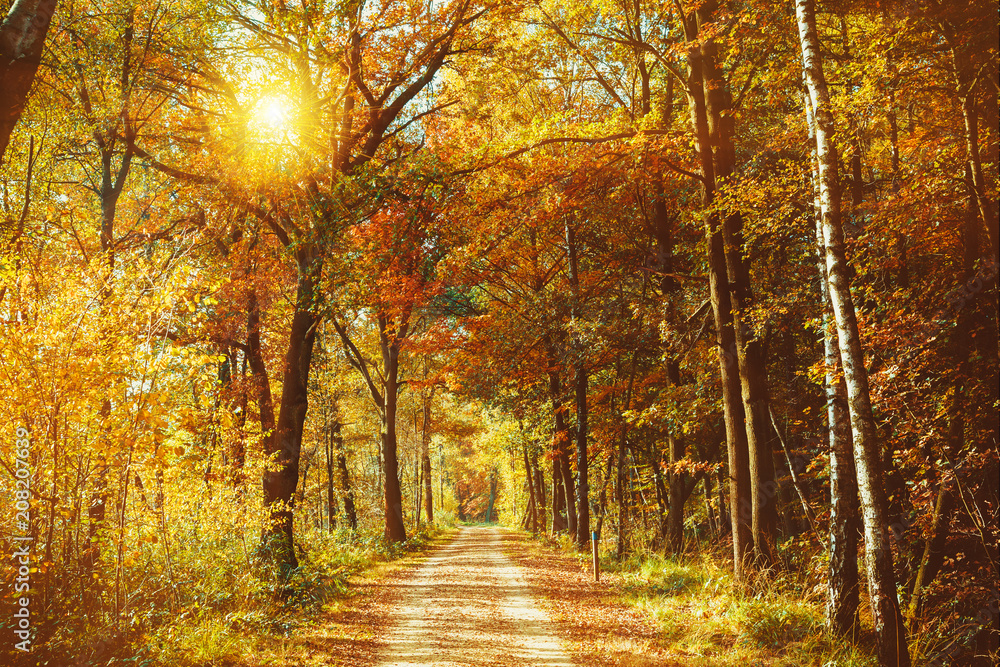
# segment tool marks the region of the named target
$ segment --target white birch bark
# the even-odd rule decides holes
[[[858,588],[857,501],[857,486],[851,438],[845,415],[845,390],[838,372],[840,353],[837,341],[831,334],[832,323],[825,256],[825,243],[816,146],[816,127],[811,97],[806,91],[803,98],[810,144],[810,166],[813,188],[817,259],[822,309],[822,324],[825,371],[824,390],[827,406],[831,505],[829,543],[828,587],[825,619],[827,630],[836,634],[853,635],[856,630],[859,592]]]
[[[837,151],[833,141],[834,120],[823,70],[813,0],[795,0],[796,12],[805,77],[815,116],[816,149],[827,281],[832,309],[836,323],[854,442],[855,461],[865,538],[865,563],[880,663],[884,667],[906,667],[910,665],[904,626],[898,603],[886,512],[887,506],[880,460],[880,448],[870,400],[870,393],[855,308],[850,291],[843,237]]]

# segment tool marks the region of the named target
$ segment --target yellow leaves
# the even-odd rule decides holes
[[[180,347],[172,350],[168,349],[165,353],[174,355],[185,360],[194,367],[199,366],[205,366],[210,364],[223,362],[226,359],[224,355],[207,354],[187,347]]]
[[[166,447],[157,447],[154,453],[154,455],[150,462],[155,463],[157,468],[165,468],[169,466],[168,457],[169,453]]]
[[[143,408],[139,410],[138,416],[139,420],[143,422],[153,429],[165,429],[168,425],[167,419],[165,418],[165,414],[161,405],[153,404],[148,408]]]
[[[198,422],[197,417],[193,411],[187,408],[182,408],[178,413],[181,428],[191,433],[196,433],[198,429]]]

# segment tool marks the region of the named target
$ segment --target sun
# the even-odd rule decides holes
[[[291,120],[291,111],[288,102],[280,96],[266,96],[259,99],[253,108],[250,125],[255,139],[261,143],[286,143],[290,140]]]
[[[288,115],[288,110],[283,100],[276,97],[265,97],[258,105],[258,117],[263,124],[275,130],[284,130],[287,126]]]

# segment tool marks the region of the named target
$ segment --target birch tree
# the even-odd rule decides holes
[[[832,326],[826,264],[824,254],[824,233],[816,154],[816,125],[810,96],[806,94],[803,98],[811,151],[810,161],[814,196],[813,211],[816,233],[817,263],[823,312],[821,321],[825,370],[824,381],[830,453],[830,480],[831,512],[830,516],[828,584],[826,612],[826,625],[828,630],[839,634],[850,634],[856,629],[859,591],[858,587],[857,544],[858,521],[857,510],[857,486],[851,435],[847,425],[845,392],[842,374],[839,369],[839,348],[831,330]]]
[[[906,667],[910,665],[904,624],[897,597],[892,553],[888,536],[887,508],[878,437],[871,405],[867,374],[855,308],[850,290],[842,224],[837,150],[834,143],[834,120],[822,62],[813,0],[796,0],[796,12],[805,78],[815,117],[815,133],[820,205],[827,284],[836,325],[842,367],[847,391],[865,541],[865,559],[871,608],[877,639],[880,664],[884,667]]]

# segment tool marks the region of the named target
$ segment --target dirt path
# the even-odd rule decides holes
[[[519,566],[503,553],[502,531],[495,528],[463,528],[454,540],[436,551],[417,569],[409,580],[401,583],[402,595],[388,618],[395,620],[384,635],[380,667],[407,667],[415,665],[438,665],[443,667],[481,665],[571,667],[575,664],[561,646],[556,625],[540,604],[535,600]]]

